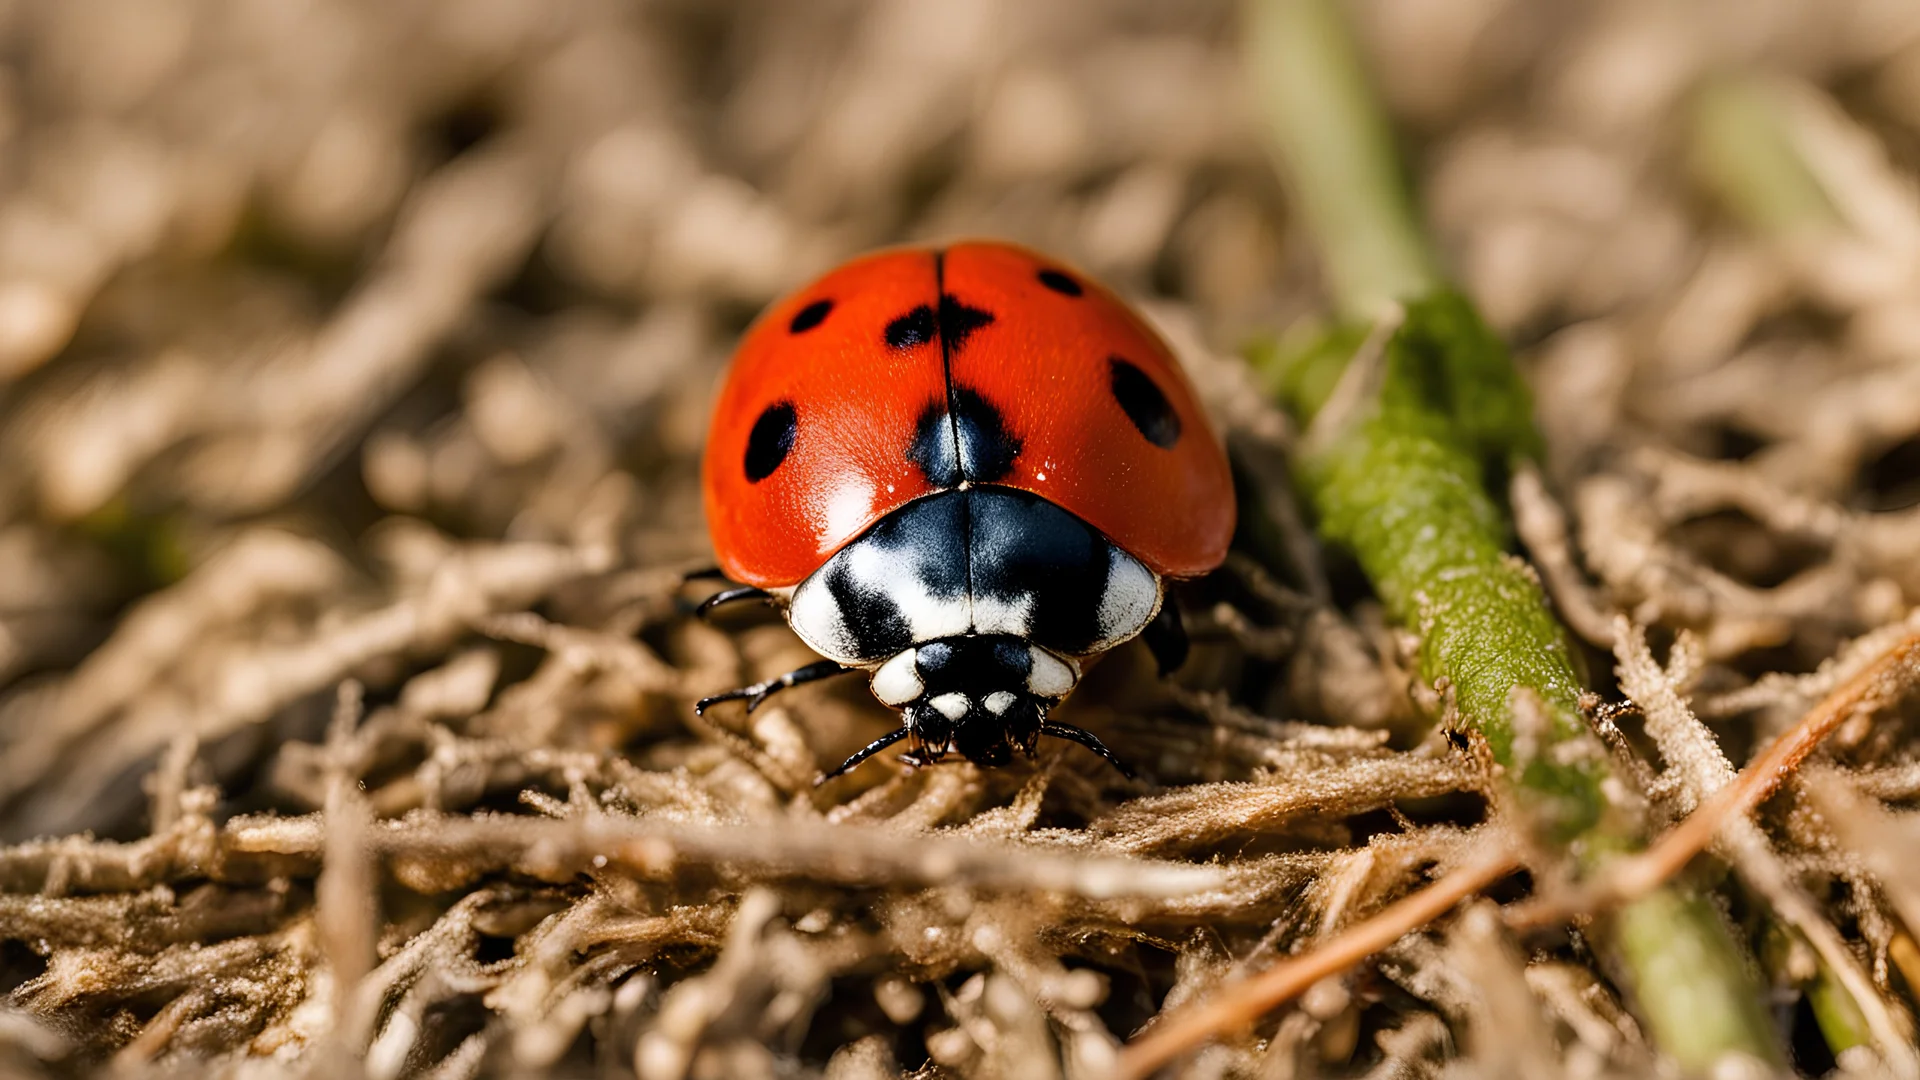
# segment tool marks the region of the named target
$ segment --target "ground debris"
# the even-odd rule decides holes
[[[1178,1077],[1647,1075],[1665,1068],[1579,921],[1527,919],[1600,907],[1510,830],[1483,744],[1428,734],[1451,701],[1296,504],[1288,473],[1308,444],[1232,351],[1323,306],[1249,107],[1234,3],[467,3],[245,5],[115,0],[11,5],[0,22],[0,258],[0,1072],[10,1076],[603,1075],[654,1078],[1106,1077],[1180,1010],[1277,971],[1297,998],[1168,1067]],[[1539,466],[1510,479],[1519,543],[1577,636],[1593,723],[1619,767],[1606,798],[1666,836],[1741,784],[1742,768],[1825,705],[1820,748],[1677,857],[1771,987],[1777,1032],[1801,1073],[1914,1075],[1920,704],[1894,650],[1920,630],[1919,199],[1915,182],[1920,16],[1868,0],[1767,4],[1732,42],[1715,5],[1360,2],[1348,6],[1414,159],[1414,185],[1462,288],[1516,351],[1547,442]],[[860,686],[804,688],[753,713],[691,714],[695,699],[814,659],[769,611],[692,619],[705,545],[697,466],[714,380],[752,311],[837,260],[878,244],[973,233],[1049,249],[1134,296],[1176,347],[1255,487],[1240,550],[1188,596],[1194,655],[1169,685],[1133,645],[1106,657],[1065,710],[1139,768],[1133,782],[1068,746],[1002,771],[876,763],[818,790],[813,777],[892,723]],[[1751,78],[1807,200],[1762,214],[1721,141],[1676,122],[1710,80]],[[1367,928],[1392,936],[1372,963],[1327,965]]]

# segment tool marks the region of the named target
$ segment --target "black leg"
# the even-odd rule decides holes
[[[1051,722],[1044,722],[1039,730],[1041,735],[1059,738],[1074,742],[1083,746],[1103,757],[1128,779],[1134,779],[1135,773],[1115,755],[1093,734],[1075,726]]]
[[[683,584],[701,580],[726,580],[726,574],[716,565],[692,569],[683,574],[681,580]]]
[[[817,788],[832,779],[846,773],[880,751],[885,749],[910,734],[910,729],[903,726],[874,741],[851,756],[837,768],[821,775],[814,782]]]
[[[766,681],[702,699],[694,705],[696,714],[701,715],[713,705],[730,700],[747,699],[747,710],[750,714],[771,695],[786,688],[860,670],[829,660],[822,660]]]
[[[770,600],[770,594],[759,588],[748,586],[742,586],[723,590],[708,597],[693,610],[696,617],[705,618],[713,610],[722,605],[748,599]]]
[[[947,744],[935,745],[923,743],[918,748],[912,749],[900,755],[899,760],[903,763],[916,769],[941,763],[951,751],[947,748]]]
[[[1160,611],[1142,632],[1142,639],[1155,658],[1160,676],[1165,677],[1178,670],[1188,657],[1190,642],[1179,610],[1172,596],[1164,597]]]

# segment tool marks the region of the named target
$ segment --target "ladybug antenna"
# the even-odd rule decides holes
[[[911,731],[910,727],[903,726],[875,740],[851,756],[837,768],[816,778],[813,786],[818,787],[856,767],[870,757],[906,737]]]
[[[1136,774],[1111,751],[1093,734],[1076,726],[1049,721],[1041,723],[1039,734],[1071,741],[1083,746],[1099,755],[1111,764],[1127,779],[1134,779]],[[869,751],[862,751],[863,755]]]

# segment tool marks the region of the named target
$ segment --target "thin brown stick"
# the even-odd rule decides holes
[[[1248,1024],[1329,976],[1345,970],[1446,913],[1451,907],[1519,868],[1521,862],[1512,851],[1499,850],[1455,870],[1430,885],[1335,935],[1310,952],[1287,960],[1227,988],[1208,1001],[1155,1024],[1120,1052],[1113,1075],[1120,1080],[1140,1080],[1171,1060],[1222,1033]]]
[[[1829,734],[1881,689],[1883,681],[1920,657],[1920,634],[1909,634],[1817,704],[1741,772],[1647,850],[1611,863],[1605,873],[1587,886],[1509,908],[1507,923],[1518,929],[1550,925],[1644,896],[1678,873],[1731,822],[1743,817],[1778,788]]]

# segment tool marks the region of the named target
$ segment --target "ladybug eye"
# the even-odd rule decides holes
[[[1052,291],[1071,297],[1080,297],[1083,292],[1082,287],[1072,277],[1051,268],[1038,271],[1037,277],[1041,284]]]
[[[772,474],[783,462],[791,450],[797,431],[797,414],[791,402],[781,401],[768,406],[756,420],[750,432],[744,459],[744,471],[749,482],[758,483]]]
[[[834,305],[832,300],[822,299],[807,305],[794,315],[789,324],[790,333],[795,334],[803,333],[819,326],[831,311]]]
[[[1111,390],[1116,400],[1135,427],[1150,443],[1165,449],[1172,449],[1182,433],[1181,422],[1165,395],[1149,376],[1130,362],[1119,357],[1111,357],[1110,361],[1111,373]]]

